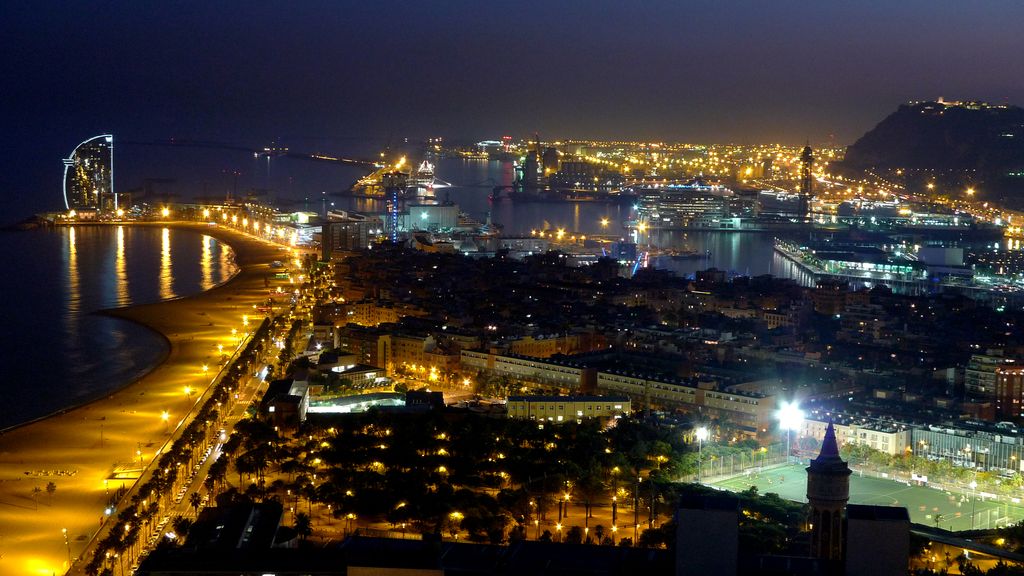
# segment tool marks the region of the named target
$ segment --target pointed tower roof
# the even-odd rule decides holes
[[[818,458],[839,458],[839,452],[833,423],[830,421],[826,430]]]
[[[831,421],[830,421],[826,430],[818,457],[810,461],[809,472],[833,473],[851,474],[846,462],[842,460],[840,455],[834,427]]]

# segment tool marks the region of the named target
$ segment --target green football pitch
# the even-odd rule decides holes
[[[856,471],[850,478],[850,504],[860,504],[907,507],[912,522],[929,526],[938,526],[944,529],[956,531],[971,529],[973,512],[973,528],[982,529],[1016,523],[1024,519],[1024,504],[1010,502],[1004,497],[998,500],[983,497],[973,498],[969,489],[963,494],[947,492],[926,486],[909,485],[893,480],[861,476]],[[743,474],[726,480],[707,482],[708,485],[732,491],[743,491],[755,485],[761,494],[774,492],[785,499],[806,502],[806,471],[803,465],[781,465],[764,469],[759,473]]]

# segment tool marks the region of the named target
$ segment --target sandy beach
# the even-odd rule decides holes
[[[287,249],[224,228],[194,223],[131,224],[137,226],[166,226],[205,233],[229,244],[234,251],[240,272],[225,284],[191,297],[104,312],[146,325],[164,336],[170,344],[168,356],[148,374],[105,398],[0,434],[0,575],[61,574],[68,569],[68,558],[76,559],[101,525],[109,493],[134,482],[109,479],[116,466],[131,468],[149,464],[219,370],[219,344],[227,355],[234,349],[243,330],[243,315],[249,315],[252,330],[262,316],[252,306],[266,299],[270,261],[288,259]],[[45,382],[22,382],[43,394],[49,393]],[[51,481],[57,488],[50,494],[46,488]],[[160,417],[165,410],[169,416],[166,422]]]

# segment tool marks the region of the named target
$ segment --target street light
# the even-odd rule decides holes
[[[971,525],[972,531],[975,527],[975,515],[977,495],[976,494],[976,489],[978,485],[976,481],[972,480],[969,485],[972,491],[972,506]]]
[[[62,528],[62,532],[67,550],[67,555],[68,559],[67,561],[69,568],[71,565],[71,556],[70,545],[66,528]]]
[[[164,410],[161,414],[161,418],[165,425],[165,435],[168,431],[168,424],[169,418],[170,416],[168,411]]]
[[[802,423],[804,416],[797,402],[787,402],[782,405],[777,413],[777,418],[781,429],[786,431],[786,462],[788,463],[790,459],[790,443],[791,431],[798,430]]]
[[[706,427],[702,426],[696,429],[695,435],[698,441],[698,469],[696,479],[698,484],[700,483],[700,479],[702,460],[702,445],[705,440],[709,438],[710,432]]]

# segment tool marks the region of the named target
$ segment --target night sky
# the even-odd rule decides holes
[[[1014,1],[772,2],[477,1],[441,0],[409,2],[21,2],[5,1],[0,8],[0,99],[6,133],[0,158],[0,191],[5,211],[22,204],[32,210],[55,207],[33,199],[59,191],[61,159],[83,138],[108,131],[124,139],[192,138],[263,146],[275,138],[294,147],[318,147],[341,153],[358,139],[440,136],[471,139],[529,135],[751,143],[769,141],[849,144],[904,101],[939,97],[1024,104],[1024,3]]]

